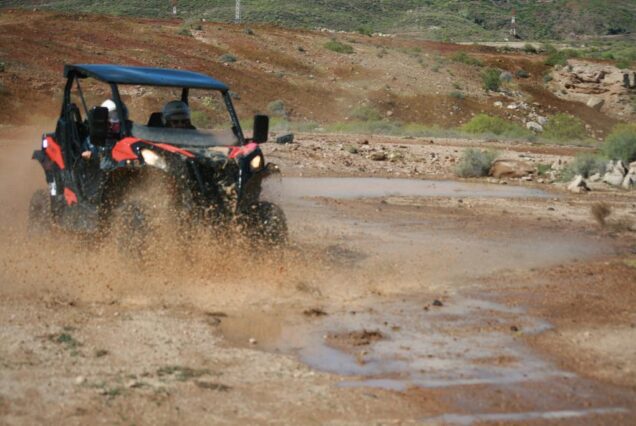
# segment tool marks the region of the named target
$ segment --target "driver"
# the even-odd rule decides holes
[[[189,106],[185,102],[176,100],[175,101],[171,101],[166,104],[163,109],[163,113],[164,127],[168,128],[187,129],[195,129],[191,122],[191,114]]]
[[[120,121],[117,112],[116,104],[110,99],[106,99],[100,106],[108,109],[108,124],[109,122],[107,140],[115,140],[119,134],[121,129]],[[80,156],[87,161],[98,154],[98,147],[92,144],[88,136],[84,141],[83,146],[83,150]]]

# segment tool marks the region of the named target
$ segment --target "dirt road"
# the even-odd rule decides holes
[[[18,129],[0,143],[7,154],[0,159],[2,249],[0,255],[0,423],[7,424],[176,424],[267,424],[380,423],[468,424],[477,423],[633,424],[636,420],[636,270],[634,266],[636,239],[625,222],[636,215],[636,198],[628,193],[593,192],[584,197],[567,194],[554,185],[512,182],[506,185],[452,180],[452,157],[471,141],[373,140],[355,137],[306,135],[295,147],[266,146],[271,159],[281,163],[287,176],[269,192],[281,199],[289,219],[292,244],[281,252],[249,253],[231,244],[202,239],[184,254],[167,247],[163,261],[140,268],[119,257],[111,246],[68,237],[59,242],[25,237],[25,214],[30,192],[40,184],[41,175],[28,156],[39,135],[32,129]],[[347,168],[342,147],[355,143],[376,150],[401,150],[404,161],[374,163],[363,155],[347,159],[356,166]],[[614,208],[606,228],[599,227],[588,212],[591,204],[602,199]],[[543,160],[570,155],[566,152],[519,147],[509,152]],[[431,162],[430,152],[445,153],[438,162]],[[370,176],[401,177],[397,182]]]

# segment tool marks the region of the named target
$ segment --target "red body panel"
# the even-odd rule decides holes
[[[53,138],[47,135],[46,139],[47,143],[47,148],[46,146],[45,150],[46,155],[61,169],[65,169],[65,165],[62,153],[61,148]]]
[[[70,189],[68,188],[64,188],[64,195],[67,205],[71,206],[78,203],[77,195]]]
[[[234,159],[240,155],[247,155],[253,151],[258,148],[258,144],[252,142],[246,145],[237,147],[232,147],[229,156],[229,158]]]
[[[123,139],[116,143],[112,150],[111,156],[117,162],[129,160],[134,160],[138,158],[137,155],[132,148],[132,145],[139,142],[143,142],[172,153],[178,153],[190,158],[194,158],[194,154],[186,150],[164,143],[156,143],[144,141],[137,138],[129,137]]]

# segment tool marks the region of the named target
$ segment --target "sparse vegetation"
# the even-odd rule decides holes
[[[177,33],[179,35],[190,37],[192,37],[192,35],[191,31],[189,27],[184,25],[180,27]]]
[[[465,94],[460,91],[454,91],[450,93],[450,97],[459,100],[461,100],[465,99]]]
[[[471,56],[465,52],[461,51],[454,54],[451,59],[456,62],[457,62],[473,66],[477,66],[479,67],[483,66],[483,62]]]
[[[346,54],[350,54],[354,53],[354,50],[352,46],[345,43],[340,42],[336,40],[331,40],[324,44],[325,48],[334,52],[339,53]]]
[[[464,151],[456,169],[456,174],[461,177],[480,177],[487,176],[493,161],[497,158],[497,153],[493,151],[487,151],[469,148]]]
[[[351,117],[357,120],[364,121],[378,121],[381,117],[379,112],[371,106],[364,105],[354,108],[351,113]]]
[[[157,370],[157,375],[160,377],[172,377],[179,381],[186,381],[191,379],[200,377],[204,375],[210,374],[210,371],[206,369],[196,369],[188,367],[180,366],[173,366],[168,366],[162,367]]]
[[[536,168],[537,168],[537,174],[540,176],[544,176],[548,174],[552,169],[552,168],[551,164],[539,163]]]
[[[224,54],[219,57],[219,61],[225,63],[233,63],[237,61],[237,59],[234,55],[227,53],[225,54]]]
[[[603,151],[606,156],[611,159],[624,161],[626,163],[636,161],[636,123],[631,123],[629,124],[621,124],[615,127],[608,137],[607,137],[603,146]]]
[[[575,158],[563,171],[562,174],[561,179],[566,181],[571,179],[578,175],[580,175],[587,178],[596,173],[604,174],[606,170],[605,170],[607,161],[604,157],[591,154],[578,154]]]
[[[488,68],[483,71],[481,75],[484,89],[488,91],[498,91],[500,86],[500,70],[493,68]]]
[[[519,125],[499,117],[491,116],[484,114],[478,114],[467,123],[461,127],[461,130],[473,134],[488,134],[511,137],[522,137],[529,136],[531,133]]]
[[[534,45],[530,43],[526,43],[524,46],[524,51],[529,54],[537,54],[538,52]]]
[[[584,141],[587,137],[584,123],[578,117],[563,113],[559,113],[550,117],[549,121],[544,127],[543,137],[550,140],[557,141]]]
[[[371,27],[366,25],[361,25],[363,26],[358,27],[357,32],[363,35],[370,36],[374,35],[373,34],[373,31]]]

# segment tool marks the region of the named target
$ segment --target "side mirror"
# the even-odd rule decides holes
[[[255,115],[254,118],[253,136],[252,140],[257,143],[263,143],[267,142],[268,138],[269,128],[269,117],[265,115]]]
[[[89,120],[89,131],[91,143],[96,146],[103,146],[105,145],[108,132],[108,122],[109,112],[107,108],[103,107],[94,107],[89,113],[88,122]]]

